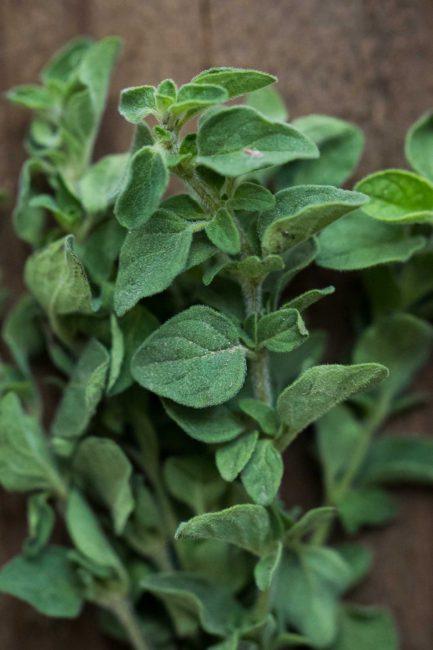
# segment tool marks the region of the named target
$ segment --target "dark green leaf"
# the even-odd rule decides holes
[[[168,400],[163,400],[164,407],[168,415],[191,437],[202,442],[209,443],[222,443],[232,440],[238,436],[244,429],[242,422],[227,406],[223,405],[198,410],[193,408],[189,408]]]
[[[258,438],[258,432],[249,432],[240,436],[234,440],[217,449],[216,454],[216,464],[223,479],[230,482],[234,480],[243,469],[250,459],[256,445]]]
[[[246,491],[255,503],[262,505],[270,505],[279,491],[284,469],[281,455],[270,440],[259,440],[255,446],[254,450],[250,459],[243,470],[241,475],[242,481]]]
[[[235,222],[230,212],[224,208],[221,208],[205,228],[205,232],[213,244],[222,251],[230,255],[235,255],[240,252],[241,244],[240,235]]]

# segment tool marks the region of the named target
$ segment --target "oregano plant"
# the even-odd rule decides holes
[[[325,334],[311,329],[308,308],[332,295],[334,287],[310,287],[299,294],[291,281],[314,263],[339,270],[378,268],[384,276],[427,246],[426,235],[401,224],[362,225],[373,210],[370,191],[362,181],[354,192],[340,187],[354,171],[363,149],[363,134],[352,124],[328,116],[312,115],[289,122],[272,74],[230,67],[207,69],[179,88],[173,80],[125,89],[120,96],[119,112],[132,125],[129,149],[94,160],[93,150],[119,45],[117,38],[77,39],[65,47],[42,71],[40,83],[11,89],[8,99],[33,111],[13,221],[17,235],[31,247],[23,274],[27,291],[7,315],[2,330],[12,361],[2,365],[0,412],[0,482],[6,490],[27,494],[29,532],[20,552],[0,570],[0,591],[23,599],[46,616],[74,618],[88,602],[99,607],[102,631],[140,650],[174,649],[265,650],[298,646],[339,650],[397,649],[399,641],[389,612],[347,603],[342,597],[367,574],[371,557],[359,543],[330,544],[331,525],[338,519],[349,536],[365,525],[383,524],[395,515],[395,505],[382,485],[398,480],[432,483],[433,446],[424,439],[373,437],[390,416],[417,403],[417,396],[407,392],[414,374],[427,359],[433,336],[431,326],[401,304],[391,303],[380,282],[364,282],[371,309],[360,309],[352,358],[324,364]],[[286,454],[295,438],[317,422],[317,457],[324,473],[324,503],[306,512],[280,494]],[[41,354],[52,366],[47,376],[34,368]],[[57,387],[54,413],[51,418],[47,385]],[[59,538],[53,531],[58,519],[66,532]],[[422,152],[419,133],[409,149]],[[350,250],[344,249],[346,228],[350,229]]]

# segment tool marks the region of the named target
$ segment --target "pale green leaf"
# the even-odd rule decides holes
[[[340,617],[340,629],[335,643],[331,645],[329,650],[398,650],[400,646],[396,629],[395,624],[389,612],[381,609],[351,605],[346,605],[342,610]]]
[[[137,124],[150,114],[156,114],[157,110],[155,94],[155,87],[148,85],[132,87],[122,90],[120,97],[119,112],[125,119],[134,124]]]
[[[272,550],[261,558],[254,568],[254,576],[257,587],[262,591],[267,591],[271,586],[274,577],[278,569],[282,554],[282,545],[279,541]]]
[[[86,211],[91,214],[95,213],[104,212],[109,206],[113,204],[120,189],[123,178],[127,168],[128,154],[114,154],[103,157],[96,163],[89,167],[79,181],[79,193],[80,199]]]
[[[192,80],[194,84],[214,84],[224,88],[227,92],[230,99],[246,93],[252,92],[275,82],[277,78],[272,75],[254,70],[230,67],[217,67],[203,71]]]
[[[273,87],[267,87],[250,93],[246,100],[247,105],[253,108],[264,115],[268,119],[278,122],[285,122],[288,117],[288,111],[282,98],[278,91]]]
[[[254,450],[250,459],[243,470],[241,476],[242,482],[246,491],[253,501],[260,505],[270,505],[279,491],[284,469],[281,455],[270,440],[259,440],[255,446]]]
[[[405,148],[406,157],[413,169],[433,182],[433,112],[429,111],[420,117],[411,127],[406,135]]]

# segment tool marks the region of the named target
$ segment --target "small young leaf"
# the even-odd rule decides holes
[[[168,172],[161,154],[154,146],[142,146],[132,157],[129,163],[127,175],[122,189],[116,201],[115,208],[115,214],[120,224],[130,229],[137,228],[145,224],[156,210],[168,184]]]
[[[269,435],[274,435],[278,432],[279,420],[276,411],[266,403],[256,399],[248,398],[242,398],[238,403],[239,408],[250,417],[258,423],[263,432]]]
[[[405,148],[406,158],[415,171],[433,181],[433,112],[429,111],[423,115],[412,125],[407,134],[405,144]]]
[[[258,184],[250,182],[242,182],[236,189],[233,195],[228,202],[230,208],[234,210],[239,210],[251,212],[261,212],[273,208],[275,204],[275,197],[270,191]]]
[[[55,516],[54,511],[48,502],[49,497],[49,493],[45,492],[39,492],[30,496],[27,503],[28,536],[23,545],[23,555],[27,558],[31,558],[37,556],[47,545],[52,535],[55,523]]]
[[[356,393],[371,387],[387,377],[389,371],[383,366],[376,363],[363,363],[350,366],[339,365],[328,365],[316,366],[307,370],[292,384],[287,387],[280,395],[277,402],[277,409],[281,419],[286,424],[288,432],[294,437],[310,424],[321,417],[334,406]]]
[[[241,244],[239,231],[232,216],[229,211],[222,207],[206,227],[205,232],[213,244],[222,251],[230,255],[235,255],[240,252]]]
[[[74,458],[74,471],[81,481],[86,490],[110,510],[114,528],[117,535],[122,532],[133,509],[134,503],[130,482],[132,471],[132,466],[122,450],[114,441],[105,438],[89,437],[80,443]]]
[[[355,186],[357,190],[367,195],[370,199],[369,203],[364,206],[364,211],[369,215],[379,220],[388,222],[405,224],[420,223],[433,223],[433,184],[414,173],[397,169],[375,173],[363,179]]]
[[[271,586],[273,578],[278,568],[281,559],[282,551],[282,545],[279,541],[272,550],[261,558],[254,568],[254,576],[256,584],[259,590],[263,591],[267,591]]]
[[[196,111],[205,109],[210,106],[225,102],[229,96],[226,90],[221,86],[210,84],[190,83],[183,86],[179,89],[176,101],[170,108],[170,113],[176,115],[186,111]]]
[[[306,309],[320,300],[324,297],[331,295],[335,292],[335,287],[331,285],[322,289],[315,289],[309,290],[298,296],[292,299],[283,306],[284,309],[294,309],[300,312],[304,311]]]
[[[260,505],[270,505],[278,492],[282,478],[284,469],[281,455],[276,449],[270,440],[259,440],[256,445],[250,459],[241,474],[242,482],[248,494],[254,502]]]
[[[265,508],[259,505],[241,504],[218,512],[208,513],[194,517],[188,521],[180,524],[176,533],[176,538],[209,539],[219,540],[237,546],[260,556],[265,552],[272,540],[272,530],[269,515]]]
[[[256,445],[258,438],[258,432],[255,431],[246,433],[232,441],[217,449],[216,454],[216,464],[222,478],[226,481],[230,482],[235,480],[238,475],[244,468],[250,459]]]
[[[82,603],[78,582],[68,557],[68,549],[56,546],[47,548],[34,558],[28,558],[21,556],[16,556],[0,570],[0,592],[12,595],[30,604],[38,611],[46,616],[64,618],[75,618],[80,614]]]
[[[246,370],[245,353],[239,342],[236,328],[228,318],[208,307],[202,306],[194,306],[178,314],[164,324],[149,337],[137,351],[132,360],[132,374],[140,385],[162,396],[167,397],[183,405],[198,408],[216,405],[226,401],[238,393],[244,382]]]
[[[191,81],[195,84],[214,84],[224,88],[227,92],[230,99],[259,89],[275,82],[277,78],[272,75],[254,70],[229,67],[218,67],[203,71]]]
[[[194,439],[206,443],[221,443],[230,441],[236,438],[244,429],[241,419],[231,412],[227,406],[221,405],[199,410],[193,408],[189,408],[168,400],[164,399],[163,404],[167,413],[178,425],[181,429]]]
[[[107,350],[97,340],[93,339],[89,343],[81,355],[66,388],[52,424],[53,443],[58,453],[66,455],[70,454],[76,442],[85,431],[96,410],[98,404],[103,395],[107,376],[110,359]]]
[[[303,343],[308,336],[308,331],[300,314],[296,309],[283,309],[264,315],[259,319],[257,327],[257,342],[259,347],[264,347],[273,352],[280,352],[278,353],[290,352]]]
[[[365,196],[357,192],[351,192],[328,186],[299,186],[280,191],[276,196],[276,204],[275,208],[263,214],[260,223],[261,239],[263,250],[267,253],[279,253],[306,240],[346,214],[364,204],[367,200]]]
[[[134,124],[138,124],[148,115],[157,113],[157,109],[155,95],[155,87],[148,85],[140,86],[123,89],[120,96],[119,110],[120,114],[128,121]]]
[[[10,89],[6,94],[7,99],[13,103],[20,105],[35,111],[55,109],[56,101],[56,97],[48,88],[32,84],[25,84]]]
[[[151,220],[135,230],[130,231],[126,237],[120,253],[119,268],[115,286],[114,303],[117,315],[121,316],[129,310],[142,298],[159,293],[168,287],[176,276],[183,270],[186,264],[192,240],[192,230],[186,222],[171,212],[164,210],[158,210],[153,216]]]
[[[357,210],[332,224],[319,234],[319,253],[316,261],[321,267],[344,271],[363,269],[378,265],[394,262],[405,262],[426,245],[426,239],[421,235],[409,235],[404,227],[375,220],[367,215],[363,210]]]
[[[291,126],[284,124],[270,122],[252,108],[236,106],[222,109],[210,117],[202,124],[198,134],[198,154],[197,163],[205,166],[225,176],[237,176],[270,166],[283,163],[298,158],[312,158],[317,156],[317,149],[313,143]]]

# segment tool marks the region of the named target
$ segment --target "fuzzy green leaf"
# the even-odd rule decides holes
[[[92,313],[92,299],[91,290],[83,267],[73,248],[74,236],[68,236],[52,243],[41,250],[34,253],[27,260],[24,273],[25,281],[30,291],[52,319],[59,315],[74,313]]]
[[[279,541],[272,550],[261,558],[254,568],[254,576],[256,584],[259,590],[266,591],[270,588],[274,577],[278,569],[282,554],[282,545]]]
[[[209,539],[219,540],[242,548],[254,554],[260,555],[265,551],[272,540],[272,530],[269,515],[265,508],[259,505],[241,504],[218,512],[208,513],[194,517],[188,521],[180,524],[176,533],[176,538]]]
[[[163,400],[163,404],[166,411],[170,418],[172,418],[181,429],[194,439],[206,443],[221,443],[233,440],[243,431],[244,427],[240,418],[230,411],[227,406],[221,405],[199,410],[183,406],[169,400]]]
[[[285,541],[298,541],[303,537],[312,533],[323,525],[329,523],[336,516],[336,511],[334,507],[323,506],[323,507],[313,508],[304,514],[287,532],[285,536]]]
[[[132,374],[140,385],[162,396],[167,397],[183,405],[198,408],[216,405],[226,401],[238,393],[244,382],[246,370],[245,353],[239,342],[236,328],[228,318],[208,307],[202,306],[194,306],[178,314],[165,323],[149,337],[137,351],[132,361]]]
[[[88,437],[80,444],[74,457],[74,471],[81,481],[86,490],[110,510],[114,528],[117,535],[122,532],[133,509],[134,503],[130,482],[132,471],[131,464],[120,447],[113,441],[106,438]]]
[[[48,446],[48,442],[37,420],[33,417],[25,413],[16,395],[9,393],[0,400],[0,482],[6,490],[16,491],[45,490],[63,494],[64,488]]]
[[[230,208],[234,210],[239,210],[251,212],[261,212],[273,208],[275,204],[275,197],[270,191],[258,184],[250,182],[244,182],[238,185],[233,195],[228,202]]]
[[[260,223],[261,238],[263,250],[268,253],[279,253],[306,240],[349,212],[358,208],[367,201],[365,196],[357,192],[352,192],[328,186],[310,185],[312,186],[299,186],[280,191],[276,196],[276,205],[274,209],[263,214]]]
[[[369,388],[386,378],[388,374],[386,367],[376,363],[361,363],[357,365],[328,365],[316,366],[307,370],[292,384],[287,387],[280,395],[277,402],[277,408],[281,419],[285,424],[289,433],[293,438],[310,424],[321,417],[334,406],[356,393]]]
[[[59,454],[69,455],[78,439],[82,436],[95,412],[98,404],[104,393],[110,359],[108,352],[97,340],[93,339],[88,344],[81,355],[65,390],[52,425],[53,443]]]
[[[128,154],[113,154],[102,158],[88,169],[79,181],[79,193],[80,199],[86,211],[91,214],[103,212],[114,202],[119,191],[127,166],[128,158]]]
[[[284,305],[284,309],[297,309],[300,313],[323,298],[333,294],[335,291],[335,287],[331,285],[322,289],[315,289],[309,290],[298,296],[292,299]]]
[[[222,251],[230,255],[235,255],[240,252],[241,244],[240,235],[238,229],[232,216],[228,210],[221,208],[207,226],[206,225],[205,231],[211,242]]]
[[[170,113],[177,115],[186,111],[192,111],[197,112],[215,104],[224,103],[229,97],[228,92],[221,86],[211,84],[197,83],[190,83],[180,87],[175,103],[170,108]]]
[[[155,95],[155,87],[148,85],[133,87],[122,90],[120,97],[119,112],[126,120],[136,125],[149,115],[157,113],[157,109]]]
[[[409,235],[404,227],[380,222],[370,217],[361,210],[357,210],[332,224],[319,235],[319,253],[316,261],[320,266],[337,270],[356,270],[393,262],[405,262],[415,253],[422,249],[426,243],[426,239],[419,235]]]
[[[269,435],[275,435],[277,432],[279,424],[278,416],[274,408],[259,400],[250,398],[244,398],[239,401],[238,406],[242,411],[258,423],[263,432]]]
[[[388,222],[405,224],[420,223],[433,223],[433,184],[415,173],[397,169],[378,172],[363,179],[355,186],[357,190],[367,195],[370,199],[369,203],[364,206],[364,211],[369,215],[379,220]]]
[[[129,310],[142,298],[159,293],[168,287],[176,276],[184,269],[187,261],[192,240],[192,231],[187,222],[172,213],[165,210],[158,210],[153,216],[151,220],[135,230],[130,231],[126,237],[120,253],[119,268],[115,286],[114,303],[117,314],[121,316]]]
[[[168,184],[168,172],[161,153],[154,146],[142,146],[132,157],[129,163],[128,170],[124,183],[115,205],[115,214],[120,224],[130,229],[138,228],[148,221],[157,208]]]
[[[250,459],[256,445],[258,438],[258,432],[254,431],[243,434],[234,440],[217,449],[216,454],[216,464],[221,476],[224,480],[229,482],[234,481],[239,474],[244,468]]]
[[[405,149],[406,157],[413,169],[433,182],[433,112],[429,111],[423,115],[412,125],[407,134],[405,144]]]
[[[297,161],[284,166],[279,172],[277,178],[277,184],[280,189],[293,185],[315,184],[340,186],[350,177],[358,165],[364,145],[364,137],[362,131],[355,125],[334,117],[323,115],[310,115],[293,120],[293,125],[317,145],[320,155],[317,159],[309,161]]]
[[[262,168],[284,163],[297,158],[312,158],[317,156],[317,149],[313,143],[291,126],[269,121],[252,108],[235,106],[219,110],[202,124],[198,134],[198,154],[197,163],[205,166],[223,175],[230,176],[239,176]]]
[[[28,558],[21,556],[16,556],[0,570],[0,592],[9,594],[18,598],[33,606],[39,612],[47,616],[59,618],[74,618],[79,615],[82,607],[82,601],[77,580],[68,557],[68,550],[57,546],[53,546],[46,549],[35,558]]]
[[[253,501],[260,505],[270,505],[273,501],[278,492],[281,482],[284,469],[281,455],[270,440],[259,440],[256,445],[250,459],[241,474],[242,482],[246,491]]]
[[[275,82],[277,78],[272,75],[254,70],[230,67],[217,67],[203,71],[191,81],[195,84],[214,84],[223,88],[227,91],[229,98],[233,98],[259,89]]]
[[[289,308],[270,313],[263,316],[259,319],[257,326],[257,341],[259,348],[264,347],[273,352],[285,353],[293,350],[304,342],[308,336],[308,331],[300,314],[296,309]]]

